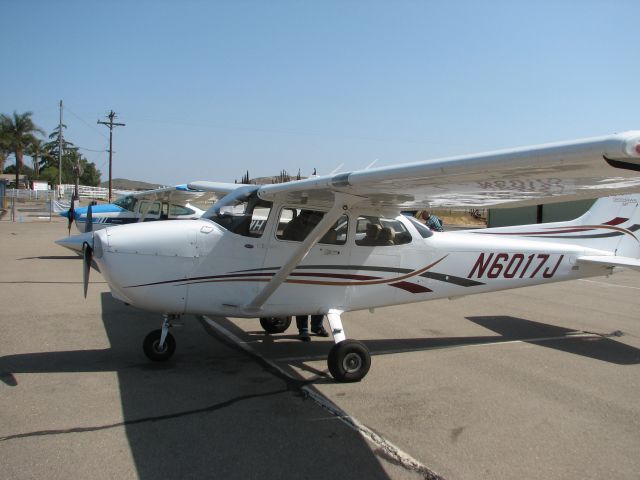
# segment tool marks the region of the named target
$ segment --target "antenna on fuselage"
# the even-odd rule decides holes
[[[367,166],[364,170],[368,170],[369,169],[378,162],[378,159],[376,159],[368,165]]]
[[[334,169],[334,170],[329,173],[330,176],[336,174],[344,165],[344,163],[341,163],[341,164]]]

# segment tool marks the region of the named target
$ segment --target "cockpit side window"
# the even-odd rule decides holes
[[[279,240],[298,241],[303,241],[324,217],[325,212],[303,209],[286,207],[281,210],[276,236]],[[346,242],[348,230],[348,219],[347,215],[342,215],[338,220],[323,236],[318,242],[321,244],[344,245]]]
[[[139,209],[140,214],[147,216],[156,216],[160,214],[160,209],[161,207],[159,202],[141,201]]]
[[[222,207],[219,213],[212,215],[209,219],[232,232],[242,236],[258,238],[263,235],[272,206],[271,202],[261,200],[256,197],[250,197],[249,199],[237,202],[235,204]]]

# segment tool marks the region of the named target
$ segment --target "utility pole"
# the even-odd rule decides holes
[[[63,102],[64,101],[60,100],[59,107],[59,138],[58,145],[59,149],[58,153],[59,169],[59,174],[58,195],[60,199],[61,197],[62,187],[62,183],[61,179],[62,175],[62,144],[63,132],[62,128],[63,116]]]
[[[104,121],[97,121],[98,124],[103,124],[109,127],[110,132],[109,139],[109,187],[108,200],[111,204],[112,196],[112,152],[113,154],[112,145],[112,135],[114,126],[125,126],[125,123],[115,123],[114,120],[116,118],[116,114],[112,109],[107,116],[109,120],[108,122]]]
[[[80,164],[80,155],[77,154],[77,149],[74,149],[76,156],[76,164],[73,168],[73,172],[75,177],[75,188],[73,198],[76,202],[79,201],[79,177],[83,174],[83,170]]]

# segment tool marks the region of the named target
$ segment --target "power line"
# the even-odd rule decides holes
[[[82,118],[77,114],[70,109],[68,105],[64,108],[68,111],[75,117],[82,122],[91,129],[96,132],[101,136],[106,139],[107,137],[103,132],[97,129]]]
[[[98,150],[86,148],[85,147],[75,146],[75,148],[86,151],[93,152],[103,153],[109,151],[104,149]]]

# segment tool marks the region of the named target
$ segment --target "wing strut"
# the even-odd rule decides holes
[[[245,309],[249,311],[257,311],[285,280],[304,258],[308,254],[311,249],[340,217],[343,213],[363,198],[356,196],[339,192],[334,192],[334,202],[332,208],[326,213],[322,219],[299,246],[288,260],[257,295],[254,299],[245,306]]]
[[[137,221],[137,223],[139,223],[144,222],[152,203],[152,201],[148,201],[144,206],[143,204],[143,209],[139,212],[142,214]]]

